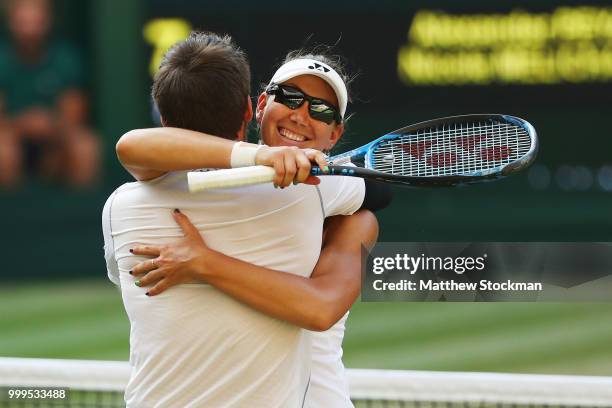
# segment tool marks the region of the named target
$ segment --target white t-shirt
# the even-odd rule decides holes
[[[155,297],[146,297],[146,288],[137,287],[128,271],[144,258],[130,254],[129,249],[138,244],[158,245],[174,242],[183,235],[170,212],[179,207],[200,231],[211,248],[250,263],[303,276],[309,276],[319,257],[324,216],[350,214],[360,208],[364,195],[363,181],[357,178],[324,177],[319,187],[300,185],[281,190],[265,185],[205,192],[194,194],[188,192],[185,172],[174,172],[147,183],[129,183],[120,187],[109,197],[103,212],[105,251],[109,278],[121,287],[124,304],[131,323],[130,346],[131,377],[126,390],[126,403],[133,407],[302,407],[309,384],[311,357],[310,333],[288,323],[264,315],[234,300],[209,285],[191,284],[176,286]]]

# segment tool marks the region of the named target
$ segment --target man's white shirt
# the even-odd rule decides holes
[[[346,177],[323,177],[319,187],[300,185],[277,191],[270,184],[233,189],[215,190],[194,194],[188,192],[185,172],[173,172],[149,182],[128,183],[120,187],[109,197],[103,212],[103,227],[108,277],[121,287],[124,304],[131,324],[130,347],[131,376],[126,392],[126,403],[132,407],[302,407],[310,384],[311,360],[310,333],[290,324],[264,315],[222,293],[209,285],[199,284],[178,285],[154,297],[146,297],[146,288],[137,287],[128,271],[144,258],[132,255],[128,250],[138,244],[159,245],[173,243],[183,235],[170,213],[177,207],[189,217],[212,249],[253,264],[306,277],[310,275],[320,255],[323,219],[327,216],[351,214],[359,208],[364,198],[364,185],[362,179]],[[319,349],[331,355],[335,353],[325,342]],[[315,357],[313,376],[319,371],[319,362]],[[323,363],[330,359],[321,357]]]

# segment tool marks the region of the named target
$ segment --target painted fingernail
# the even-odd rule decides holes
[[[129,249],[129,252],[132,253],[135,251],[133,249]]]
[[[297,181],[293,181],[293,185],[298,185],[299,183]]]
[[[150,296],[149,292],[146,292],[146,296]]]
[[[180,210],[177,208],[175,208],[174,211],[176,213],[180,213]]]
[[[130,270],[129,273],[131,275],[133,275],[133,270]]]
[[[276,190],[279,186],[275,184],[274,183],[274,187]]]
[[[323,167],[323,172],[328,173],[329,171],[329,165],[328,167],[327,165]]]
[[[137,280],[134,282],[137,287],[140,287],[141,285],[141,281],[139,280]]]

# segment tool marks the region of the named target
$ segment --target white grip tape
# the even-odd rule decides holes
[[[254,166],[219,170],[204,172],[188,172],[188,179],[189,191],[196,192],[208,189],[237,187],[264,183],[268,182],[272,182],[276,174],[273,167],[261,166]]]

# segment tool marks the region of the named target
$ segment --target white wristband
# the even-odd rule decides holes
[[[243,142],[238,142],[233,145],[231,155],[230,164],[231,168],[235,168],[242,167],[252,166],[256,165],[256,156],[257,152],[263,145],[258,146],[254,146]]]

